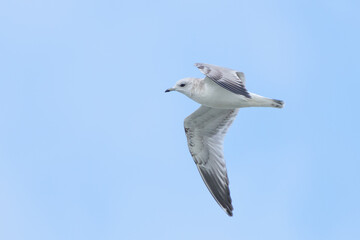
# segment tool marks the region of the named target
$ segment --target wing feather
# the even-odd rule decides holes
[[[235,70],[230,69],[209,64],[200,63],[196,63],[195,66],[200,69],[200,71],[204,74],[209,78],[220,86],[236,94],[239,94],[244,96],[248,98],[252,98],[245,87],[245,77],[244,73],[235,71]]]
[[[218,109],[202,106],[184,120],[185,131],[187,138],[189,150],[196,164],[202,178],[210,192],[219,205],[226,211],[229,216],[232,216],[232,209],[233,211],[232,201],[230,196],[229,183],[223,152],[223,139],[229,127],[237,115],[238,109]]]

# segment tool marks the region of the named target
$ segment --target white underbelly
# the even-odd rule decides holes
[[[246,97],[240,96],[235,96],[237,97],[222,99],[223,98],[213,99],[213,98],[202,102],[201,104],[202,104],[209,107],[218,108],[228,109],[239,108],[248,106]]]
[[[243,95],[235,94],[217,85],[215,86],[211,86],[207,88],[206,94],[203,95],[192,99],[201,104],[209,107],[227,109],[239,108],[244,107],[248,107],[249,105],[249,99]]]

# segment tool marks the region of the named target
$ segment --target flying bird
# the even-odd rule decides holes
[[[268,107],[281,108],[285,105],[283,101],[264,97],[247,91],[245,84],[245,76],[243,72],[239,72],[231,69],[204,63],[196,63],[195,65],[206,77],[202,79],[198,78],[185,78],[178,81],[173,87],[166,90],[165,92],[177,91],[187,96],[193,100],[201,104],[201,106],[184,120],[184,126],[189,150],[203,180],[213,197],[229,216],[233,215],[233,208],[230,194],[228,177],[223,152],[223,139],[228,129],[234,120],[240,108],[247,107]]]

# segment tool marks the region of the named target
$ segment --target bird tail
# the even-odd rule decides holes
[[[283,108],[284,104],[284,101],[275,99],[272,99],[272,103],[271,106],[277,108]]]

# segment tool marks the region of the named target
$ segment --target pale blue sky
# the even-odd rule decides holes
[[[359,130],[360,22],[358,1],[80,1],[13,1],[0,1],[0,239],[53,240],[76,239],[194,239],[305,240],[360,239],[360,167]],[[194,66],[195,61],[230,67],[246,73],[248,91],[285,101],[286,107],[280,110],[260,108],[242,109],[225,139],[225,153],[234,208],[234,217],[228,217],[212,198],[202,181],[188,151],[183,126],[183,119],[197,109],[198,104],[178,93],[164,94],[164,90],[181,78],[203,76]]]

